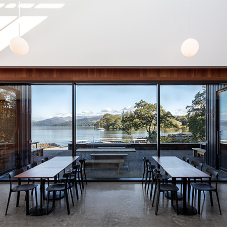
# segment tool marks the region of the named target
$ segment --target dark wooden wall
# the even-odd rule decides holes
[[[53,82],[51,81],[60,82],[105,82],[163,82],[168,81],[177,82],[181,81],[198,82],[222,82],[227,81],[227,68],[158,68],[148,68],[150,69],[142,68],[141,69],[135,68],[33,68],[0,68],[0,82]]]

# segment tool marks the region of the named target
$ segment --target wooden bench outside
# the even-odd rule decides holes
[[[123,166],[128,168],[128,154],[124,154],[114,153],[110,154],[112,153],[99,153],[97,154],[90,154],[91,158],[94,160],[98,160],[113,159],[124,159],[124,161]]]
[[[43,151],[44,147],[39,147],[37,148],[32,148],[31,150],[32,154],[36,154],[38,156],[43,156]]]
[[[79,148],[75,151],[78,152],[92,152],[90,153],[97,152],[123,152],[121,153],[126,152],[136,152],[135,148],[119,148],[101,147],[103,148],[99,147],[101,148]]]
[[[203,155],[203,159],[205,162],[205,156],[206,150],[201,148],[192,148],[193,150],[193,157],[198,157],[199,155]]]
[[[86,160],[85,162],[86,164],[86,168],[108,168],[117,167],[118,169],[118,173],[120,176],[120,164],[123,163],[124,163],[124,159],[105,159],[101,160]]]

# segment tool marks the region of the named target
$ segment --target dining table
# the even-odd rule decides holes
[[[54,182],[56,183],[58,174],[62,171],[63,171],[69,166],[76,161],[79,157],[80,156],[57,156],[53,158],[28,170],[21,173],[13,177],[16,178],[36,178],[38,182],[39,178],[40,180],[40,205],[36,205],[36,206],[31,208],[27,214],[28,216],[28,214],[36,216],[45,215],[46,213],[47,208],[45,204],[43,204],[43,200],[45,193],[45,179],[47,179],[54,178]],[[54,207],[48,207],[48,213],[52,211]]]
[[[207,174],[203,172],[186,162],[182,160],[175,156],[152,156],[152,157],[163,169],[172,179],[175,184],[176,182],[176,178],[181,178],[183,182],[183,204],[179,204],[178,206],[178,210],[179,214],[188,215],[192,215],[197,214],[197,209],[189,204],[188,205],[186,200],[187,188],[187,179],[190,178],[210,178],[210,175]],[[175,212],[176,210],[176,206],[174,206]]]

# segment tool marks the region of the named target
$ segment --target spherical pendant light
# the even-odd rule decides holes
[[[27,42],[27,41],[22,38],[21,39],[20,32],[20,0],[19,2],[19,6],[18,4],[19,12],[18,24],[19,26],[19,35],[18,37],[14,37],[10,42],[10,47],[13,52],[18,55],[23,55],[27,54],[29,50],[29,46]]]
[[[27,54],[29,50],[29,46],[27,42],[27,41],[20,37],[17,37],[13,38],[10,42],[10,47],[13,52],[18,55],[23,55]]]
[[[199,45],[198,41],[192,38],[188,38],[190,39],[185,40],[181,46],[181,51],[184,56],[189,57],[193,56],[197,53],[199,49]]]

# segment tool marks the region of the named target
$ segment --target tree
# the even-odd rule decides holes
[[[176,119],[177,121],[181,122],[182,126],[186,126],[188,122],[188,120],[187,116],[177,116]]]
[[[192,105],[191,106],[187,106],[186,109],[188,109],[188,122],[189,130],[192,134],[192,137],[195,142],[197,142],[204,141],[205,137],[205,120],[206,100],[206,91],[204,86],[202,91],[197,93],[192,101]]]
[[[121,129],[122,127],[121,120],[121,116],[117,115],[112,115],[108,113],[104,114],[102,118],[93,125],[97,128],[102,127],[100,128],[105,128],[106,130],[115,129]]]
[[[131,134],[131,130],[133,129],[137,131],[137,130],[145,128],[148,133],[148,137],[151,139],[157,136],[156,135],[155,127],[157,124],[157,104],[153,104],[145,102],[144,100],[140,100],[139,102],[135,103],[134,109],[135,108],[134,112],[125,113],[123,112],[122,122],[123,126],[123,130],[127,132],[125,133]],[[160,123],[162,127],[177,127],[173,122],[174,117],[169,111],[165,111],[161,106],[160,109]]]

